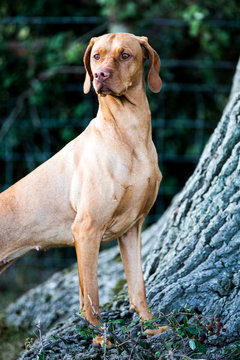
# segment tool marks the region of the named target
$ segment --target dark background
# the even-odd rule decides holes
[[[161,77],[163,81],[162,91],[157,95],[147,91],[152,114],[153,136],[158,153],[163,179],[158,198],[144,226],[147,226],[156,221],[168,206],[172,198],[182,187],[193,171],[204,146],[217,124],[228,98],[235,67],[239,56],[240,42],[240,17],[239,2],[232,0],[201,0],[125,1],[121,0],[75,1],[16,0],[12,2],[2,0],[0,4],[0,192],[11,185],[50,157],[81,132],[95,115],[97,110],[97,99],[95,93],[84,95],[82,89],[85,73],[83,66],[83,55],[90,38],[117,29],[124,29],[137,35],[148,36],[150,43],[161,57]],[[46,279],[55,271],[70,265],[75,261],[74,249],[55,249],[46,253],[30,254],[19,260],[0,277],[0,307],[4,306],[28,289]]]

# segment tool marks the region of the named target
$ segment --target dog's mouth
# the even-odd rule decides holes
[[[94,87],[97,94],[103,96],[109,95],[116,96],[118,97],[123,95],[126,91],[128,89],[125,89],[119,92],[112,88],[111,85],[106,82],[94,81]]]
[[[108,87],[104,85],[102,85],[95,89],[97,94],[100,95],[108,95],[113,94],[113,91]]]

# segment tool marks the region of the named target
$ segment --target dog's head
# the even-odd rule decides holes
[[[154,92],[160,92],[162,83],[159,76],[160,64],[160,60],[158,55],[154,49],[150,46],[146,37],[140,37],[126,33],[118,33],[104,35],[97,38],[92,38],[86,50],[84,58],[84,63],[86,70],[86,76],[84,84],[84,93],[88,93],[90,89],[92,80],[96,94],[105,95],[110,94],[114,96],[120,96],[127,92],[127,90],[139,84],[143,81],[143,64],[146,59],[149,59],[149,65],[148,80],[149,88]]]

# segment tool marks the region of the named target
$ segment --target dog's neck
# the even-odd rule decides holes
[[[146,144],[152,139],[151,128],[151,115],[149,106],[145,91],[142,87],[141,88],[129,90],[121,96],[108,95],[104,96],[98,95],[99,104],[99,108],[97,116],[97,122],[99,127],[103,129],[110,126],[117,131],[127,137],[131,137],[132,141],[136,140],[136,143],[140,141]]]

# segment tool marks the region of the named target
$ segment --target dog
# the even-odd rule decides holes
[[[83,132],[60,151],[25,177],[0,194],[0,271],[4,270],[15,260],[29,251],[64,246],[75,246],[77,256],[79,280],[80,307],[88,321],[95,326],[99,325],[98,319],[93,315],[93,305],[100,317],[97,274],[98,257],[100,244],[117,238],[126,275],[130,302],[130,310],[136,311],[143,320],[152,319],[152,314],[148,310],[141,261],[141,230],[143,222],[156,199],[162,176],[159,169],[157,153],[152,140],[151,115],[145,89],[144,68],[144,61],[149,59],[148,83],[150,90],[156,93],[160,91],[162,83],[159,76],[160,60],[155,50],[150,46],[146,37],[140,37],[127,33],[105,34],[91,39],[84,56],[86,75],[84,86],[84,93],[89,93],[92,83],[100,104],[97,115]],[[155,330],[147,330],[148,337],[165,331],[167,327],[161,327]],[[99,335],[93,340],[97,344],[103,345],[104,337]]]

